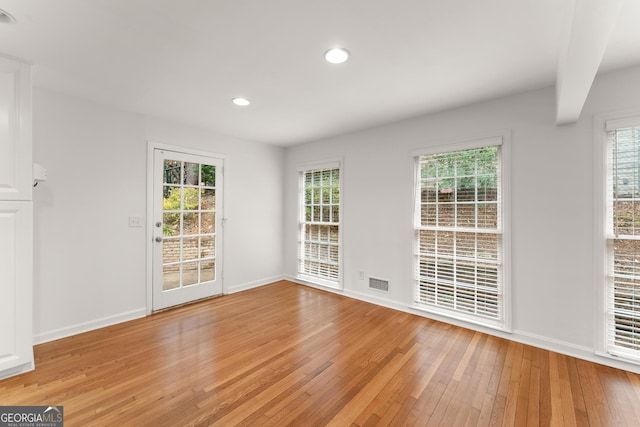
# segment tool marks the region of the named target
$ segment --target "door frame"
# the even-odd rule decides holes
[[[228,294],[224,280],[224,249],[225,245],[224,226],[227,219],[225,214],[226,208],[227,177],[225,171],[228,161],[226,155],[179,146],[156,142],[149,140],[147,142],[147,163],[146,232],[145,236],[146,242],[146,315],[153,313],[153,266],[154,232],[153,226],[154,216],[154,153],[156,149],[170,151],[192,155],[215,158],[221,161],[223,165],[222,172],[224,176],[222,190],[222,216],[221,239],[223,243],[221,249],[216,248],[216,257],[221,267],[221,272],[220,277],[222,288],[222,295]]]

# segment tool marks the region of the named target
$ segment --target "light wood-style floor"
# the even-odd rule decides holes
[[[456,426],[497,425],[518,426],[559,425],[576,426],[640,425],[640,376],[554,353],[283,281],[256,289],[186,306],[119,325],[36,346],[36,371],[0,381],[0,405],[64,405],[65,426],[187,426],[196,425],[316,426],[433,425]]]

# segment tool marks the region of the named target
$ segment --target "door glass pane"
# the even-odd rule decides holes
[[[181,188],[176,186],[168,186],[166,184],[163,188],[163,211],[174,210],[181,210]]]
[[[191,212],[187,212],[183,214],[183,235],[191,235],[198,234],[199,232],[198,213]]]
[[[215,187],[215,166],[209,165],[204,165],[204,163],[201,167],[201,185],[211,187]]]
[[[212,235],[207,237],[201,237],[200,258],[209,258],[215,256],[215,239]]]
[[[184,165],[184,184],[189,185],[199,185],[199,164],[195,163],[185,162]]]
[[[199,254],[198,237],[192,237],[183,239],[182,254],[182,261],[189,260],[196,260],[199,258]]]
[[[205,210],[211,210],[215,209],[215,189],[202,189],[201,191],[202,199],[201,204],[202,202],[202,209]]]
[[[200,268],[201,280],[202,282],[211,281],[215,279],[215,260],[203,260],[200,264]]]
[[[181,248],[181,238],[164,238],[162,243],[163,251],[163,264],[174,263],[180,262],[181,258],[180,250]]]
[[[187,187],[183,189],[183,208],[186,210],[197,210],[199,207],[199,196],[197,188],[191,188]]]
[[[164,160],[164,165],[163,182],[166,184],[180,184],[181,180],[181,162],[174,160],[170,160],[166,159],[168,160]]]
[[[211,233],[215,233],[215,213],[209,212],[203,212],[201,215],[201,234]]]
[[[182,274],[182,282],[183,286],[187,286],[194,285],[199,283],[198,278],[198,267],[199,263],[197,262],[187,262],[183,263],[182,268],[183,269]]]
[[[175,264],[171,265],[163,265],[163,290],[169,290],[178,288],[180,285],[180,264]]]
[[[163,236],[165,237],[176,236],[180,234],[180,213],[163,213]]]

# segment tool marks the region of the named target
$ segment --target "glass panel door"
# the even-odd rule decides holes
[[[222,178],[222,160],[208,157],[155,149],[154,192],[154,291],[153,306],[155,310],[222,293],[219,258],[221,235],[220,231]]]

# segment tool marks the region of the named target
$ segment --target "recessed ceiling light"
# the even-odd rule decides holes
[[[5,23],[12,24],[16,22],[15,18],[12,15],[5,11],[1,9],[0,10],[0,23]]]
[[[235,105],[242,106],[247,106],[251,103],[250,102],[248,99],[240,97],[236,97],[232,99],[232,101]]]
[[[350,53],[346,49],[340,48],[333,48],[325,51],[325,59],[329,62],[335,64],[339,64],[344,62],[348,60]]]

